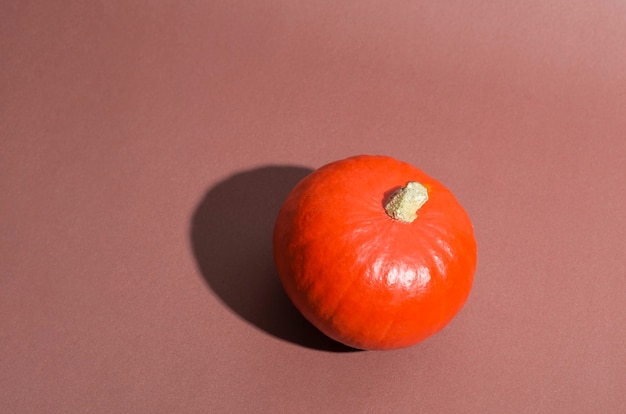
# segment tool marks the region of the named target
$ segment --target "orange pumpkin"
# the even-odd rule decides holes
[[[441,330],[461,309],[469,295],[476,266],[476,244],[470,219],[451,192],[441,184],[413,166],[389,157],[362,155],[331,163],[316,170],[296,185],[281,208],[275,224],[273,242],[275,264],[286,293],[297,308],[310,322],[329,337],[354,348],[373,350],[395,349],[413,345]]]

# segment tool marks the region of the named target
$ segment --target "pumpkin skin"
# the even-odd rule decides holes
[[[360,155],[328,164],[313,172],[296,185],[282,206],[275,223],[273,239],[274,259],[279,276],[286,293],[297,308],[314,326],[331,338],[354,348],[370,350],[387,350],[411,346],[436,333],[452,320],[465,303],[469,295],[476,266],[476,244],[470,219],[451,192],[440,183],[413,166],[386,156]],[[428,190],[428,200],[417,210],[417,217],[411,224],[391,218],[383,207],[392,193],[413,180],[422,184]]]

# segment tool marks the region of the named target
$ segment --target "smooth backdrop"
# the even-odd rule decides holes
[[[30,1],[0,2],[0,406],[5,413],[616,413],[626,408],[626,184],[626,2],[617,0],[441,1],[366,0],[356,1],[220,0],[164,1]],[[358,154],[386,154],[410,162],[447,185],[466,208],[475,225],[480,257],[473,290],[464,310],[442,332],[412,348],[389,352],[355,352],[323,337],[294,310],[279,285],[271,258],[271,231],[276,212],[291,187],[312,170],[328,162]]]

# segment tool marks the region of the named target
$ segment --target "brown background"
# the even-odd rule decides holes
[[[626,1],[452,1],[163,1],[53,2],[3,1],[0,9],[0,405],[6,413],[261,413],[618,413],[626,406],[625,204],[626,189]],[[453,190],[475,223],[480,259],[471,297],[458,317],[441,333],[412,348],[389,352],[353,352],[322,337],[294,311],[279,286],[271,259],[271,229],[277,209],[292,185],[313,169],[334,160],[361,153],[390,155],[417,165]]]

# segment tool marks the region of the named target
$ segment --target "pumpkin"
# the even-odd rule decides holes
[[[411,346],[438,332],[453,319],[469,297],[476,265],[476,244],[470,219],[452,193],[439,182],[407,163],[385,156],[360,155],[328,164],[314,171],[295,186],[280,209],[274,226],[273,249],[276,268],[285,291],[298,310],[321,331],[333,339],[354,348],[369,350],[387,350]]]

